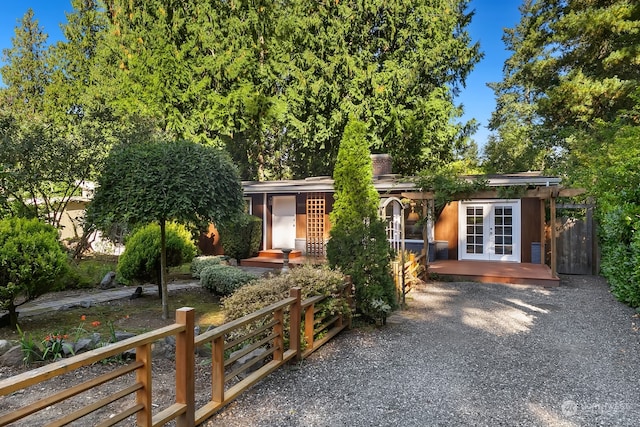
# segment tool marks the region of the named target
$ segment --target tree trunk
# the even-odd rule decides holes
[[[160,219],[161,245],[161,283],[162,315],[162,319],[169,319],[168,296],[167,279],[166,270],[167,266],[166,251],[166,224],[165,219]]]
[[[18,320],[17,306],[15,306],[12,302],[7,308],[9,316],[9,324],[11,329],[13,330],[17,330]]]

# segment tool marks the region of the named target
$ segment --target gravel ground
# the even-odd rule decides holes
[[[558,288],[548,288],[470,283],[433,283],[411,293],[410,308],[394,315],[385,327],[346,331],[299,365],[281,369],[254,387],[207,422],[207,426],[441,426],[463,425],[486,426],[640,426],[640,320],[633,310],[615,301],[601,278],[588,276],[566,276]]]

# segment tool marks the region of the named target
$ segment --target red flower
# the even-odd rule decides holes
[[[81,317],[81,321],[85,321],[86,319],[86,315],[82,315]]]
[[[95,321],[91,323],[92,326],[97,327],[102,323],[99,321]]]

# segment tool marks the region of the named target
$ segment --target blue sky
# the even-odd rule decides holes
[[[480,146],[484,145],[489,134],[487,124],[495,105],[494,92],[485,85],[489,82],[500,81],[502,77],[502,67],[509,54],[505,49],[501,39],[504,28],[515,26],[519,20],[519,6],[522,0],[471,0],[470,8],[475,10],[475,15],[469,28],[472,39],[480,42],[481,48],[485,55],[482,61],[478,63],[466,82],[466,87],[456,101],[464,105],[465,112],[463,120],[474,118],[480,123],[480,127],[473,137]],[[3,12],[0,16],[0,49],[10,47],[14,29],[28,8],[31,7],[44,30],[49,36],[49,42],[61,39],[60,23],[66,21],[65,12],[72,11],[70,0],[29,0],[22,2],[9,2],[3,5]]]

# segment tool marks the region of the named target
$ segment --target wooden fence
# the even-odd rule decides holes
[[[194,332],[195,311],[190,308],[177,309],[175,324],[47,365],[0,381],[0,396],[7,396],[77,369],[123,353],[131,348],[136,350],[136,360],[108,373],[94,378],[11,412],[0,414],[0,426],[7,425],[84,392],[90,393],[96,387],[135,371],[135,381],[109,396],[98,399],[94,396],[90,403],[56,420],[50,420],[48,425],[57,426],[68,424],[123,398],[135,394],[135,402],[116,414],[112,414],[99,425],[109,427],[133,416],[137,426],[161,426],[175,419],[177,426],[193,426],[201,423],[240,394],[285,363],[306,357],[350,324],[350,317],[330,313],[317,307],[332,296],[320,296],[301,301],[301,288],[292,288],[288,298],[195,337]],[[152,390],[151,347],[153,343],[168,336],[176,336],[175,364],[176,374],[175,403],[152,414],[153,397]],[[211,343],[212,384],[210,401],[200,408],[195,407],[195,347]],[[258,348],[264,348],[263,352],[238,368],[234,368],[234,362]],[[338,298],[352,306],[352,284],[347,282]],[[238,375],[259,364],[263,365],[240,381]],[[284,330],[287,317],[289,321],[289,331]]]

